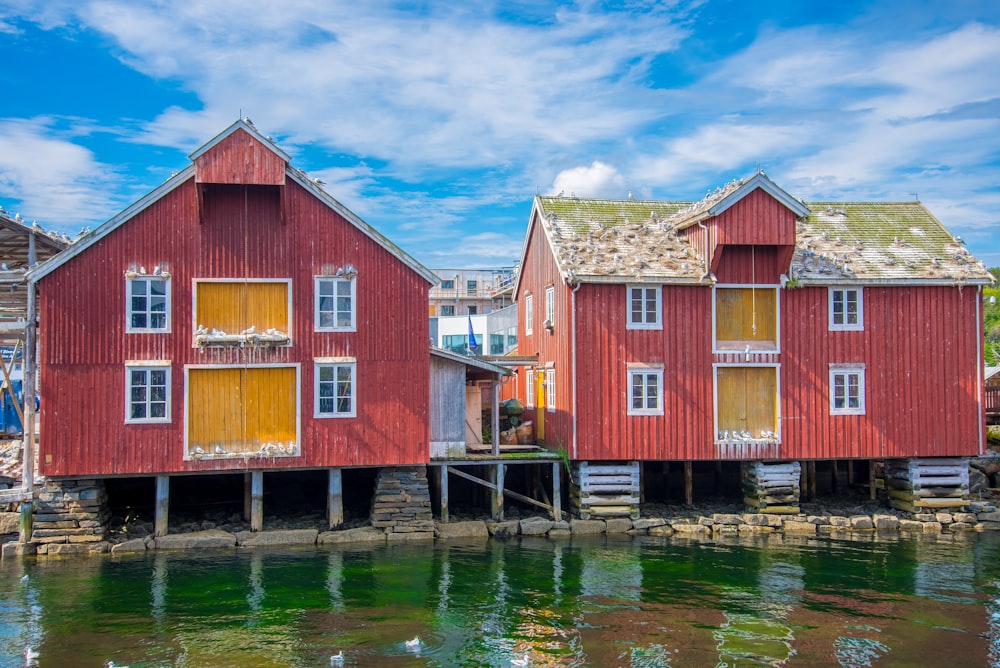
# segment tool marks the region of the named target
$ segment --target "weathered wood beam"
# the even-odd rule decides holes
[[[552,508],[553,518],[557,521],[561,521],[562,517],[561,504],[561,462],[557,461],[552,463],[553,490],[552,499],[553,504]]]
[[[438,470],[439,486],[441,521],[445,523],[449,522],[449,492],[448,488],[449,476],[449,467],[445,466],[434,467]]]

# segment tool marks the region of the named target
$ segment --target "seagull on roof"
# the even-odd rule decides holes
[[[255,127],[252,121],[248,116],[244,116],[243,120],[245,124],[251,127]]]

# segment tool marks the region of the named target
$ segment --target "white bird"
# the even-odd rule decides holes
[[[106,663],[106,668],[130,668],[126,665],[127,666],[118,665],[120,664],[115,664],[114,661],[110,660]]]
[[[138,274],[144,275],[147,273],[145,267],[140,265]]]
[[[23,583],[27,583],[29,580],[29,576],[28,574],[24,574],[21,578],[20,581]]]
[[[219,455],[226,454],[226,450],[220,445],[216,445],[214,450],[215,454]]]
[[[153,275],[157,276],[160,275],[161,271],[159,265],[155,265],[153,271]]]
[[[528,666],[530,662],[530,658],[528,654],[524,654],[524,655],[520,657],[516,657],[511,659],[511,664],[515,666]]]
[[[418,635],[414,637],[414,638],[405,642],[405,646],[408,648],[416,648],[420,646],[421,642]]]
[[[205,452],[200,446],[196,446],[193,450],[194,453],[200,455],[205,453]]]
[[[344,661],[344,654],[342,650],[337,654],[330,656],[330,665],[332,666],[339,665],[343,665]]]
[[[30,666],[35,664],[40,655],[39,653],[30,647],[26,647],[24,652],[25,664],[26,666]]]

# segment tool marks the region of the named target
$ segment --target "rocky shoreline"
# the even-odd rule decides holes
[[[945,512],[913,514],[907,517],[886,509],[872,513],[779,515],[760,513],[718,512],[699,514],[690,510],[681,515],[651,516],[637,519],[619,518],[559,521],[537,516],[501,521],[466,519],[444,523],[436,521],[418,530],[386,532],[384,528],[367,525],[328,531],[312,528],[280,528],[254,532],[238,526],[216,526],[206,521],[200,525],[186,524],[183,531],[155,538],[137,524],[128,532],[117,533],[108,540],[76,543],[53,543],[34,546],[38,555],[111,554],[143,553],[152,550],[171,550],[378,543],[444,540],[505,540],[529,537],[556,539],[608,536],[651,536],[706,539],[774,534],[803,537],[822,536],[849,539],[892,536],[941,536],[1000,530],[1000,512],[991,502],[973,502],[970,512]],[[8,543],[3,549],[18,554],[31,553],[16,543]]]

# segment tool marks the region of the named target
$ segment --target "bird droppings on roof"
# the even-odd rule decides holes
[[[986,269],[920,202],[801,202],[810,211],[796,225],[796,245],[787,278],[803,285],[894,281],[989,282],[993,281]],[[711,209],[746,182],[734,181],[698,202],[639,200],[612,200],[538,196],[541,222],[560,270],[567,282],[657,282],[710,283],[706,261],[681,226]]]
[[[700,283],[707,271],[704,259],[686,237],[678,234],[665,220],[682,208],[683,203],[630,200],[592,200],[576,198],[540,197],[544,214],[541,221],[563,275],[570,284],[582,280],[668,280]]]

